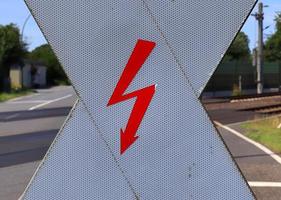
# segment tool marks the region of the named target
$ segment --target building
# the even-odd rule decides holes
[[[44,63],[25,60],[23,66],[19,65],[20,64],[15,64],[10,67],[10,80],[11,88],[15,89],[24,88],[31,88],[35,87],[36,88],[41,87],[45,87],[47,83],[46,80],[46,73],[47,69],[45,65],[43,64]]]

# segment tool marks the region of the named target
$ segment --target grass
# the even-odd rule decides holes
[[[29,89],[23,89],[21,90],[15,90],[8,93],[6,92],[0,92],[0,102],[2,102],[15,98],[22,96],[23,96],[33,93],[33,91]]]
[[[252,122],[247,122],[241,125],[244,131],[246,136],[257,142],[262,144],[270,149],[274,152],[277,153],[281,153],[281,129],[276,128],[281,122],[281,117],[273,117],[275,118],[271,118]]]

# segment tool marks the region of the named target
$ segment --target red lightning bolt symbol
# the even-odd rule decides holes
[[[152,85],[127,94],[125,94],[127,89],[142,66],[155,46],[154,42],[142,40],[138,40],[136,45],[129,59],[121,76],[111,97],[107,105],[110,106],[129,99],[136,98],[136,100],[125,130],[121,128],[120,135],[120,153],[122,154],[139,138],[136,134],[141,122],[150,103],[155,92],[155,85]]]

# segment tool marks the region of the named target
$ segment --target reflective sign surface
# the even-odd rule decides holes
[[[123,1],[27,0],[27,3],[67,73],[79,97],[80,101],[63,128],[23,196],[23,199],[96,199],[247,199],[254,199],[251,192],[198,99],[201,90],[206,83],[254,4],[254,0],[190,1]]]

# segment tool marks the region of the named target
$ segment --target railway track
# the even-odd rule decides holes
[[[268,115],[281,113],[281,95],[280,93],[276,93],[274,94],[252,95],[236,98],[231,98],[227,100],[226,98],[209,100],[208,102],[204,102],[207,109],[208,110],[215,110],[222,109],[240,111],[251,111],[257,114]]]
[[[255,112],[262,114],[277,114],[281,113],[281,106],[270,106],[267,108],[255,110]]]
[[[277,114],[281,113],[281,96],[279,95],[275,96],[261,97],[252,98],[241,101],[235,103],[240,103],[238,110],[237,108],[236,110],[243,111],[253,111],[259,114],[267,114],[265,115],[273,114]]]

